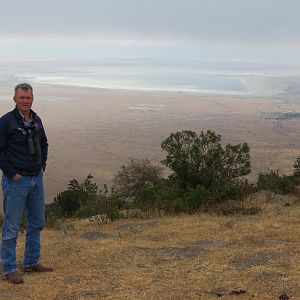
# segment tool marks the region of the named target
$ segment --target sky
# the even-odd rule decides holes
[[[24,2],[13,0],[8,1],[0,0],[0,60],[49,59],[103,58],[124,59],[133,59],[140,58],[168,60],[189,60],[226,61],[230,62],[243,61],[293,66],[300,64],[300,20],[299,16],[300,0],[150,0],[56,0],[48,1],[28,0]]]

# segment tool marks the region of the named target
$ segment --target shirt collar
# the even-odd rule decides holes
[[[23,115],[19,109],[18,110],[18,111],[24,122],[28,123],[32,121],[32,115],[30,111],[29,118],[27,121],[26,119],[24,115]]]

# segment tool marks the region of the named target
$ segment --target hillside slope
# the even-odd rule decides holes
[[[217,216],[206,214],[197,214],[190,216],[167,217],[148,220],[122,220],[99,227],[85,220],[75,221],[71,224],[61,224],[61,230],[44,230],[43,237],[42,262],[55,268],[55,272],[51,274],[26,274],[24,285],[14,286],[3,279],[0,283],[0,299],[214,299],[221,295],[223,299],[233,299],[239,294],[238,299],[278,299],[281,294],[285,293],[292,299],[300,299],[300,204],[289,206],[266,206],[263,212],[254,216]],[[18,258],[22,258],[24,235],[22,232],[19,239]]]

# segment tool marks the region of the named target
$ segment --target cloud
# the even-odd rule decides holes
[[[24,39],[28,38],[39,39],[64,39],[104,41],[118,41],[123,43],[138,42],[151,43],[176,42],[217,43],[236,43],[287,44],[291,45],[300,43],[300,20],[299,16],[300,6],[300,1],[296,0],[200,0],[90,0],[56,0],[48,1],[28,0],[20,5],[20,1],[12,0],[1,3],[0,40],[4,40],[8,38]]]

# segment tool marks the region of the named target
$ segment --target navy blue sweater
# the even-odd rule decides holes
[[[41,172],[42,169],[45,169],[47,160],[48,148],[47,138],[41,120],[35,112],[31,111],[32,116],[36,127],[32,130],[32,134],[38,137],[41,147],[41,151],[40,155],[33,156],[29,153],[28,142],[28,138],[21,126],[22,122],[22,118],[17,108],[4,115],[0,118],[0,168],[8,178],[13,178],[18,173],[24,176],[31,176],[36,175]]]

